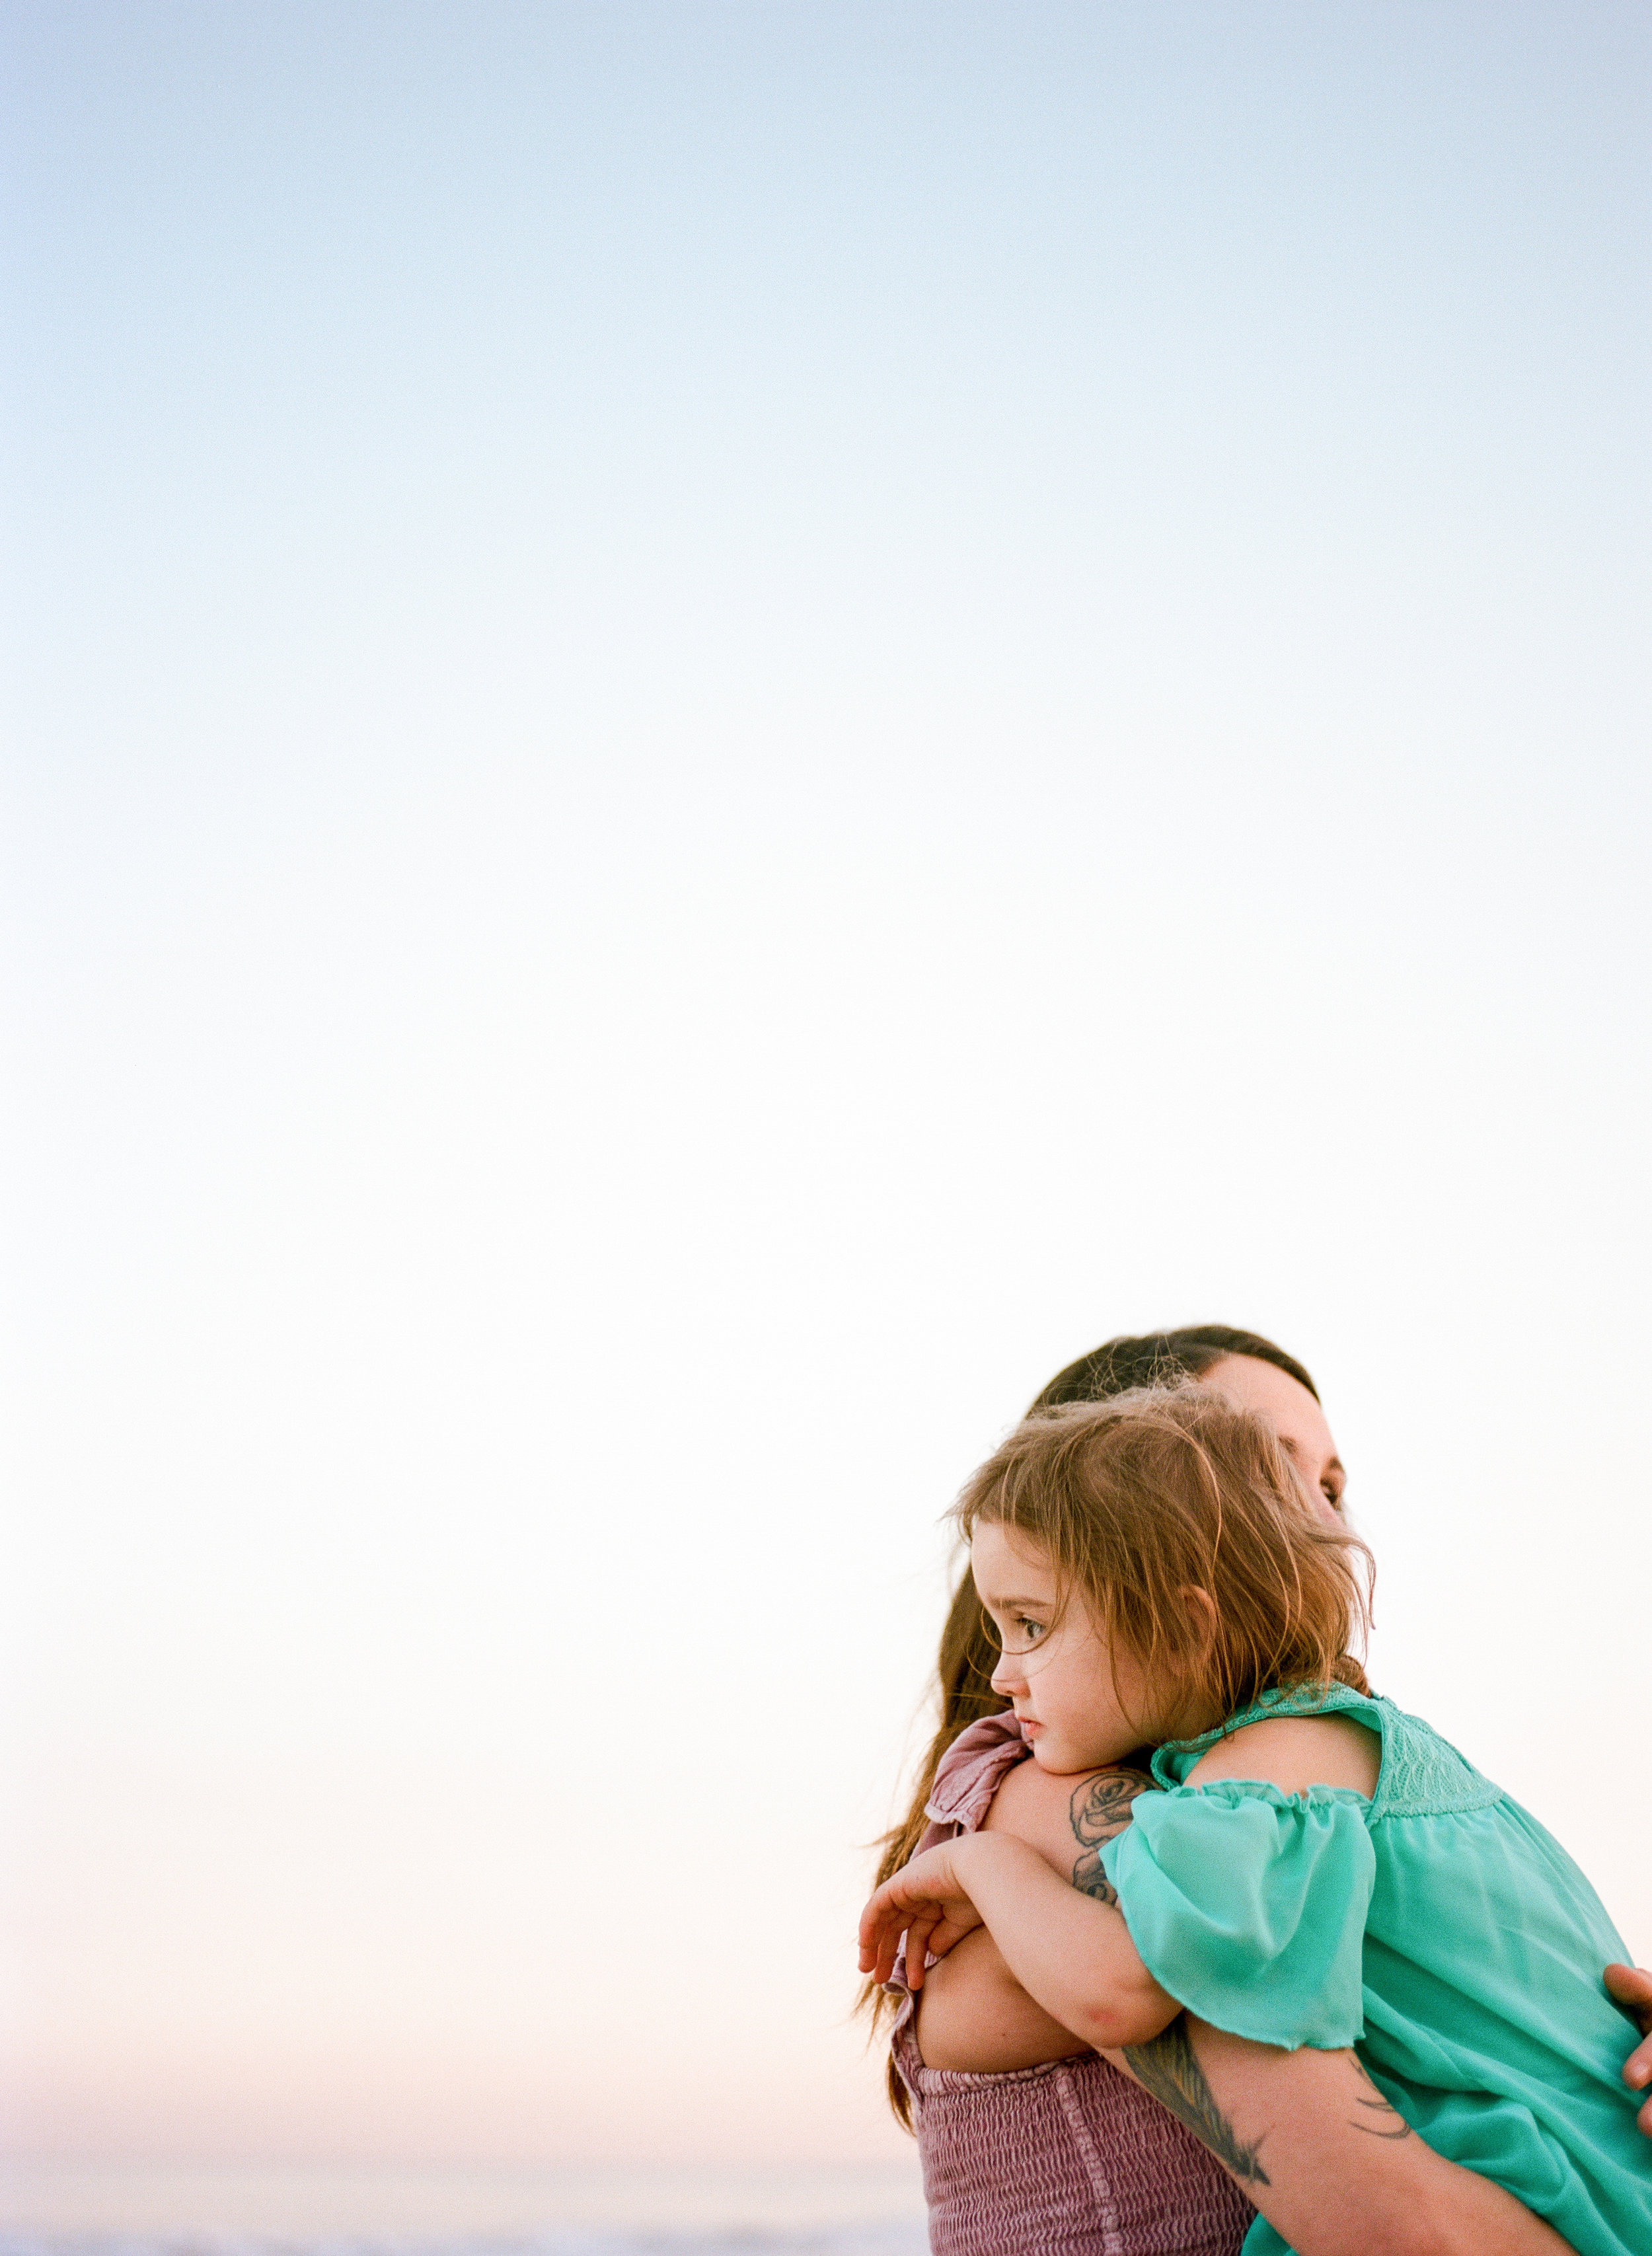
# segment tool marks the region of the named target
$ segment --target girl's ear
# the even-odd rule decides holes
[[[1175,1594],[1183,1611],[1188,1646],[1174,1667],[1179,1703],[1173,1723],[1162,1736],[1176,1738],[1192,1738],[1220,1722],[1228,1710],[1209,1680],[1215,1672],[1211,1663],[1218,1636],[1218,1613],[1212,1595],[1201,1586],[1183,1585]]]
[[[1217,1637],[1218,1614],[1215,1602],[1210,1592],[1199,1586],[1183,1585],[1176,1594],[1186,1610],[1191,1649],[1201,1662],[1208,1654]]]

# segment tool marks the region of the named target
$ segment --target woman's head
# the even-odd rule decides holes
[[[968,1484],[955,1511],[961,1533],[971,1542],[977,1582],[1003,1646],[992,1687],[1031,1722],[1034,1755],[1048,1768],[1065,1771],[1117,1760],[1138,1745],[1207,1728],[1278,1683],[1364,1680],[1346,1647],[1366,1619],[1365,1597],[1350,1557],[1364,1547],[1314,1507],[1273,1424],[1211,1387],[1185,1381],[1093,1403],[1057,1405],[1025,1420]]]
[[[1319,1399],[1278,1364],[1243,1351],[1217,1358],[1197,1374],[1197,1383],[1264,1419],[1273,1429],[1308,1494],[1332,1525],[1341,1524],[1346,1475]]]
[[[1068,1365],[1043,1387],[1027,1414],[1067,1403],[1108,1399],[1127,1391],[1190,1379],[1218,1388],[1242,1406],[1263,1414],[1273,1424],[1310,1494],[1323,1497],[1332,1513],[1339,1513],[1346,1477],[1312,1378],[1305,1367],[1267,1337],[1239,1328],[1211,1323],[1140,1336],[1119,1336]]]
[[[1068,1402],[1103,1399],[1146,1386],[1169,1385],[1185,1378],[1201,1378],[1223,1358],[1243,1357],[1281,1371],[1317,1402],[1317,1389],[1306,1368],[1285,1350],[1259,1334],[1225,1324],[1192,1325],[1139,1336],[1119,1335],[1064,1367],[1041,1390],[1027,1414]]]

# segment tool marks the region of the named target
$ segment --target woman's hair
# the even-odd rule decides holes
[[[953,1515],[965,1541],[981,1524],[997,1524],[1029,1540],[1055,1567],[1061,1608],[1078,1600],[1113,1647],[1126,1649],[1140,1662],[1161,1706],[1232,1716],[1277,1685],[1349,1683],[1365,1689],[1365,1674],[1347,1646],[1368,1624],[1367,1591],[1352,1569],[1352,1555],[1370,1555],[1357,1536],[1321,1519],[1308,1499],[1272,1425],[1211,1390],[1188,1384],[1137,1389],[1102,1402],[1064,1404],[1036,1411],[1016,1428],[964,1488]]]
[[[1065,1403],[1105,1399],[1133,1389],[1197,1379],[1227,1357],[1245,1357],[1268,1363],[1319,1398],[1307,1369],[1271,1341],[1253,1332],[1225,1325],[1206,1323],[1140,1336],[1118,1336],[1064,1367],[1041,1390],[1027,1414]],[[1007,1704],[991,1688],[999,1652],[967,1567],[957,1587],[941,1638],[938,1657],[939,1714],[935,1731],[919,1771],[910,1807],[902,1821],[884,1837],[877,1884],[880,1885],[909,1860],[927,1825],[925,1812],[938,1768],[950,1745],[965,1728]],[[901,2121],[910,2123],[909,2097],[892,2061],[888,2076],[892,2105]]]
[[[1099,1400],[1146,1385],[1173,1384],[1178,1379],[1200,1377],[1219,1361],[1233,1356],[1263,1361],[1284,1371],[1318,1401],[1317,1391],[1306,1368],[1274,1343],[1254,1333],[1224,1325],[1203,1325],[1138,1336],[1122,1336],[1107,1342],[1063,1368],[1043,1388],[1030,1408],[1034,1411],[1067,1402]]]

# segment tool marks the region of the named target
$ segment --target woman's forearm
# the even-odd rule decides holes
[[[1569,2244],[1501,2187],[1441,2157],[1423,2142],[1383,2098],[1351,2052],[1286,2051],[1250,2042],[1183,2015],[1151,2043],[1108,2055],[1199,2136],[1299,2256],[1568,2256]]]
[[[1007,1835],[982,1832],[954,1844],[951,1851],[961,1879],[1013,1977],[1045,2012],[1097,2050],[1146,2044],[1175,2019],[1181,2007],[1146,1970],[1117,1907],[1077,1891],[1026,1844]]]

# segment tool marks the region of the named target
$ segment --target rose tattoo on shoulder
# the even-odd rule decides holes
[[[1118,1898],[1101,1865],[1100,1847],[1131,1822],[1131,1805],[1140,1793],[1157,1790],[1152,1779],[1132,1770],[1113,1769],[1100,1772],[1084,1780],[1074,1789],[1070,1806],[1070,1828],[1082,1850],[1072,1868],[1071,1884],[1081,1892],[1105,1904],[1115,1904]]]

